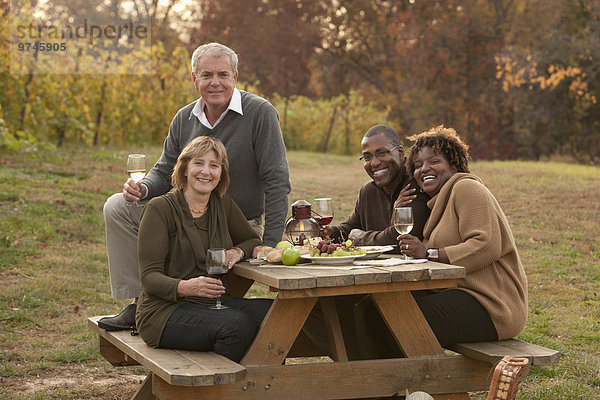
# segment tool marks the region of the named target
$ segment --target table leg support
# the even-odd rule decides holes
[[[406,357],[417,357],[429,355],[445,355],[444,351],[418,306],[412,295],[409,291],[400,291],[402,292],[379,293],[374,293],[372,296],[377,307],[401,349]],[[468,393],[449,393],[447,394],[437,394],[433,396],[436,400],[469,400]]]
[[[330,342],[330,347],[333,353],[332,358],[336,361],[348,361],[348,358],[344,341],[341,327],[334,299],[324,297],[319,300],[321,305],[325,320],[328,330]]]
[[[317,300],[316,296],[311,298],[306,298],[286,299],[276,298],[264,319],[257,335],[254,341],[241,361],[241,365],[281,365],[284,361],[307,317],[312,310]]]
[[[413,357],[427,355],[434,355],[445,354],[442,348],[418,306],[412,295],[409,291],[402,291],[400,292],[378,293],[372,294],[374,302],[401,349],[406,357]]]
[[[152,383],[153,373],[149,373],[141,385],[136,392],[132,397],[131,400],[157,400],[157,397],[154,396],[152,392]]]

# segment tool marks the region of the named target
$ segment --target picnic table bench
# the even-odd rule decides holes
[[[267,285],[278,294],[253,343],[239,364],[215,353],[153,348],[145,344],[139,336],[131,336],[128,331],[108,332],[97,326],[98,317],[88,318],[88,325],[99,335],[99,352],[115,366],[140,364],[151,372],[131,399],[181,400],[186,399],[336,399],[387,396],[404,393],[405,389],[426,391],[439,400],[468,399],[467,391],[487,390],[490,383],[490,371],[504,355],[529,358],[531,365],[551,365],[560,357],[557,351],[514,339],[504,341],[455,344],[447,351],[440,346],[413,299],[410,290],[456,286],[456,280],[464,275],[464,268],[431,262],[421,264],[348,270],[269,267],[258,267],[242,262],[234,268],[235,291],[242,295],[255,280]],[[331,307],[331,295],[370,293],[406,358],[348,361],[337,315]],[[301,332],[303,322],[317,302],[323,307],[334,353],[332,362],[286,365],[286,359],[293,356],[311,356],[320,354]]]

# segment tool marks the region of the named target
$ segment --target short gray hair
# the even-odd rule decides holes
[[[237,73],[238,61],[238,57],[236,53],[231,49],[219,43],[214,42],[200,45],[194,52],[192,56],[191,63],[192,71],[195,75],[198,66],[199,60],[202,56],[210,56],[218,58],[223,57],[228,57],[230,58],[232,70],[233,74]]]

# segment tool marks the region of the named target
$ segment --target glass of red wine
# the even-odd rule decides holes
[[[313,214],[313,218],[317,221],[322,228],[332,222],[334,215],[333,200],[330,198],[316,198],[312,207]]]
[[[207,251],[206,260],[206,264],[208,275],[213,278],[220,279],[228,272],[225,249],[223,248],[209,248]],[[221,304],[221,298],[219,297],[216,301],[216,305],[209,307],[212,309],[224,309],[229,308]]]

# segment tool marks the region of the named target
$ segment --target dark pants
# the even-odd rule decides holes
[[[175,310],[168,320],[161,337],[159,347],[201,351],[213,351],[234,361],[239,362],[256,335],[261,323],[272,303],[272,299],[254,299],[224,298],[222,302],[230,308],[219,310],[214,310],[205,305],[190,303],[183,303]]]
[[[497,339],[497,332],[487,312],[479,302],[466,292],[459,290],[448,290],[443,292],[423,291],[411,292],[441,345],[446,346],[453,343],[462,342],[493,341]],[[370,296],[357,295],[335,297],[338,312],[349,359],[353,360],[379,358],[402,357],[402,353],[373,302]],[[323,315],[319,307],[315,307],[303,328],[306,334],[324,351],[329,353],[329,343],[323,320]]]

